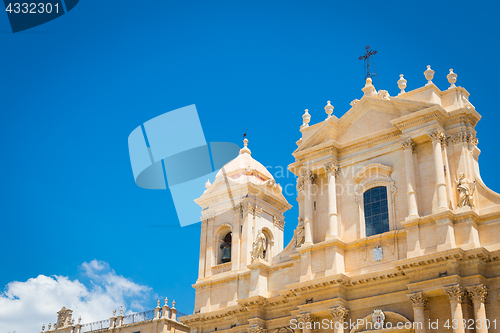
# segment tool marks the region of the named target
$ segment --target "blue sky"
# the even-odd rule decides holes
[[[470,100],[483,117],[477,126],[479,142],[481,175],[486,184],[496,192],[500,192],[500,181],[494,167],[498,164],[498,125],[499,121],[497,59],[500,49],[498,18],[500,3],[492,1],[409,2],[391,1],[383,3],[356,1],[170,1],[136,2],[82,0],[72,11],[53,21],[28,31],[12,34],[5,14],[0,14],[1,69],[0,84],[2,125],[0,150],[2,179],[0,208],[1,242],[0,287],[14,281],[26,281],[41,274],[62,276],[83,281],[82,264],[96,259],[108,264],[115,273],[152,290],[152,294],[177,300],[178,310],[191,313],[194,302],[194,289],[190,286],[197,278],[200,225],[179,228],[169,191],[143,190],[135,185],[128,155],[127,136],[138,125],[162,113],[195,103],[208,142],[223,141],[240,143],[246,128],[253,156],[265,165],[286,167],[292,161],[304,109],[310,109],[311,124],[324,120],[326,100],[331,100],[338,118],[348,110],[350,101],[362,96],[364,64],[358,60],[367,43],[379,52],[375,58],[381,88],[396,96],[399,74],[404,74],[410,91],[425,84],[424,72],[428,64],[436,71],[434,82],[443,90],[448,87],[446,76],[450,67],[458,74],[457,85],[465,87],[471,94]],[[288,201],[295,207],[286,214],[285,241],[290,239],[297,220],[297,207],[294,196]],[[156,306],[152,296],[144,305],[147,309]],[[283,186],[295,179],[277,179]]]

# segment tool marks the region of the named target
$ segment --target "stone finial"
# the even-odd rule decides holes
[[[429,81],[425,84],[428,85],[432,84],[432,80],[435,72],[432,70],[430,65],[428,65],[427,68],[428,69],[424,72],[425,78]]]
[[[244,146],[240,151],[239,153],[242,154],[246,153],[251,154],[251,152],[249,148],[248,147],[248,139],[246,138],[242,141],[244,142]]]
[[[123,309],[121,305],[120,310],[120,316],[124,315],[123,314]]]
[[[172,309],[175,309],[175,306],[176,302],[177,301],[173,300],[172,305]]]
[[[209,179],[208,179],[206,183],[205,184],[206,189],[209,189],[211,186],[212,185]]]
[[[397,81],[398,87],[401,91],[400,94],[404,94],[405,93],[405,89],[407,85],[407,81],[408,80],[404,79],[403,74],[400,74],[400,79]]]
[[[159,309],[160,305],[160,299],[158,299],[157,302],[157,306]]]
[[[113,317],[117,316],[116,315],[116,309],[114,309],[113,312]]]
[[[78,319],[78,324],[80,324],[82,319],[80,315]]]
[[[455,84],[457,80],[457,74],[453,72],[453,69],[449,69],[450,73],[447,76],[448,82],[450,83],[450,87],[447,89],[451,89],[456,87]]]
[[[334,107],[330,104],[331,102],[332,101],[327,101],[327,104],[324,109],[327,114],[327,119],[330,118],[333,112]]]
[[[45,324],[43,324],[42,327],[42,332],[46,331],[45,330]]]
[[[50,331],[52,326],[50,322],[48,325],[48,331]]]
[[[309,121],[310,123],[311,116],[308,112],[308,109],[305,109],[305,112],[302,117],[303,119],[303,123],[300,128],[300,129],[307,128],[309,125]]]
[[[164,305],[167,306],[168,306],[168,299],[166,296],[164,300]]]
[[[372,79],[371,78],[367,78],[366,80],[365,87],[361,89],[364,93],[364,96],[376,96],[377,92],[375,88],[372,83]]]

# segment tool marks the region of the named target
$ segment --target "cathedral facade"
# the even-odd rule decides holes
[[[401,74],[398,84],[401,91],[396,97],[383,90],[377,92],[370,79],[366,80],[362,98],[352,102],[350,110],[340,118],[335,117],[329,101],[325,107],[326,115],[323,121],[310,126],[310,114],[306,109],[300,131],[302,135],[293,154],[295,161],[288,167],[297,177],[299,216],[293,238],[288,244],[284,243],[284,213],[291,207],[283,195],[283,189],[265,167],[253,158],[246,139],[239,155],[220,170],[213,183],[207,182],[205,192],[196,201],[202,208],[200,252],[198,278],[194,286],[196,298],[193,314],[180,317],[166,303],[152,311],[148,320],[131,324],[115,314],[101,331],[156,333],[179,332],[202,333],[214,332],[237,333],[310,333],[407,332],[500,333],[500,195],[489,189],[481,179],[478,160],[480,152],[475,127],[481,117],[470,102],[467,90],[455,85],[457,75],[451,70],[447,77],[451,86],[442,91],[432,82],[434,71],[428,67],[424,74],[428,82],[423,87],[406,92],[406,81]],[[85,333],[83,326],[61,315],[55,331],[73,333]]]
[[[293,238],[286,247],[283,241],[284,213],[290,206],[282,194],[282,189],[265,167],[252,157],[246,142],[238,157],[225,166],[196,202],[203,208],[199,276],[194,287],[196,291],[195,313],[180,319],[195,333],[220,331],[235,333],[269,333],[327,331],[340,333],[368,331],[482,333],[500,332],[500,196],[485,185],[480,176],[478,158],[480,153],[475,127],[481,117],[469,100],[469,92],[455,85],[457,75],[450,69],[448,89],[441,91],[432,81],[434,72],[429,66],[424,74],[427,80],[426,86],[406,92],[406,81],[401,74],[398,85],[402,93],[390,97],[387,91],[376,91],[370,79],[366,80],[362,98],[351,103],[351,109],[339,119],[332,114],[333,108],[328,101],[325,121],[311,125],[308,109],[303,116],[302,135],[293,154],[295,161],[288,167],[297,177],[299,216]]]

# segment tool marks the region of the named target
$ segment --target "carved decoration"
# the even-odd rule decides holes
[[[375,329],[379,329],[384,327],[385,315],[383,311],[379,309],[376,309],[372,315],[372,321],[374,324]]]
[[[334,308],[329,310],[331,317],[332,315],[333,321],[343,323],[347,318],[349,314],[349,310],[341,306]]]
[[[458,200],[457,207],[459,208],[463,207],[468,206],[472,208],[473,206],[473,199],[476,186],[476,182],[471,182],[466,178],[464,173],[460,173],[458,181],[456,178],[454,180],[457,186],[457,190],[459,195]]]
[[[451,137],[452,141],[453,144],[466,143],[467,141],[467,133],[465,132],[460,132],[455,134]]]
[[[332,161],[330,161],[324,165],[324,167],[327,173],[330,174],[334,173],[335,177],[338,177],[340,173],[340,166],[336,164]]]
[[[260,259],[265,259],[265,252],[267,248],[267,240],[261,228],[258,233],[255,240],[252,245],[251,258],[253,259],[262,258]]]
[[[305,241],[305,228],[304,221],[302,217],[299,217],[298,219],[298,223],[297,227],[295,231],[295,247],[300,247]]]
[[[459,285],[453,285],[455,286],[451,286],[444,289],[445,293],[448,295],[450,302],[461,302],[465,294],[464,289]]]
[[[443,137],[444,137],[444,133],[441,131],[437,129],[435,130],[433,130],[429,135],[432,141],[442,141]]]
[[[358,99],[354,99],[354,100],[350,102],[351,107],[352,107],[358,103],[360,101]]]
[[[305,313],[307,314],[299,314],[297,318],[298,322],[301,322],[305,324],[309,324],[313,323],[318,320],[317,319],[315,316],[310,313]]]
[[[305,182],[310,181],[308,182],[314,183],[316,177],[314,173],[310,170],[305,170],[302,176]]]
[[[298,177],[297,180],[297,191],[301,192],[304,188],[304,178],[302,177]]]
[[[412,139],[408,138],[401,142],[402,146],[402,147],[404,150],[411,149],[412,151],[414,150],[416,145],[413,143]]]
[[[54,329],[59,328],[63,328],[72,325],[72,311],[71,309],[67,309],[63,306],[59,312],[57,313],[58,315],[57,323],[55,324],[54,325]]]
[[[283,219],[279,217],[275,216],[273,218],[273,222],[276,227],[278,227],[282,232],[284,229],[284,227],[285,223]]]
[[[412,302],[413,306],[413,308],[425,308],[428,303],[428,299],[422,292],[418,292],[416,293],[415,293],[407,295],[408,299]]]
[[[243,211],[242,205],[240,204],[239,204],[235,206],[234,205],[233,210],[234,214],[241,214]]]
[[[390,100],[390,96],[388,92],[389,91],[383,90],[379,90],[377,96],[385,100]]]
[[[474,303],[475,302],[480,302],[484,303],[486,300],[488,294],[488,290],[487,287],[481,284],[481,285],[474,286],[470,287],[467,287],[467,293]]]
[[[248,331],[248,333],[267,333],[267,329],[264,328],[260,326],[253,326],[255,327],[250,327]]]

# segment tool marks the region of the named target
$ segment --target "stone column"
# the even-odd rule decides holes
[[[206,231],[205,246],[205,277],[212,275],[211,270],[212,266],[216,265],[215,260],[215,253],[213,247],[213,237],[214,239],[213,231],[213,227],[215,218],[213,217],[206,217],[206,227],[207,233]]]
[[[336,190],[336,177],[338,177],[340,171],[340,167],[332,162],[328,162],[330,163],[325,164],[325,169],[327,173],[328,181],[328,210],[329,228],[329,232],[327,238],[334,238],[339,236],[338,229],[337,201]]]
[[[438,203],[437,207],[433,207],[433,213],[439,211],[448,209],[447,200],[446,184],[445,180],[442,154],[441,141],[445,135],[439,130],[434,130],[430,135],[433,147],[433,158],[434,162],[435,182],[436,182],[435,189]]]
[[[314,179],[314,175],[311,170],[306,170],[304,174],[305,202],[304,212],[305,228],[305,245],[309,245],[313,243],[313,208],[312,187],[312,183]]]
[[[302,332],[305,333],[312,333],[313,327],[314,329],[314,324],[316,320],[315,316],[314,316],[310,313],[305,313],[307,314],[302,314],[298,316],[298,322],[300,322],[303,324],[303,328]]]
[[[416,186],[413,155],[413,150],[415,146],[411,139],[407,139],[402,142],[402,146],[404,151],[405,161],[406,176],[407,190],[408,212],[408,218],[419,217],[418,211],[416,191]]]
[[[202,217],[201,222],[200,250],[199,267],[199,278],[201,278],[205,277],[205,267],[206,261],[205,259],[206,255],[207,229],[208,219]]]
[[[332,317],[334,325],[334,333],[344,333],[344,327],[343,325],[349,314],[349,310],[341,306],[337,307],[329,310],[330,314]]]
[[[476,330],[476,333],[488,333],[486,322],[487,317],[486,319],[485,303],[487,296],[488,292],[487,287],[481,284],[477,286],[467,287],[467,292],[472,300],[474,308],[474,314]]]
[[[238,269],[240,264],[240,249],[241,227],[241,223],[243,211],[242,206],[239,204],[232,208],[234,215],[233,219],[234,223],[233,224],[232,236],[231,243],[232,241],[231,250],[231,254],[232,270]]]
[[[450,301],[451,307],[451,321],[455,320],[458,324],[453,330],[453,333],[464,333],[465,329],[462,322],[463,318],[463,314],[462,307],[461,303],[465,293],[463,288],[459,285],[453,285],[455,286],[448,287],[444,289],[445,292],[448,296]]]
[[[408,299],[412,302],[413,308],[414,313],[415,333],[426,333],[426,328],[425,315],[424,311],[427,303],[428,303],[428,299],[422,292],[419,292],[408,295]]]

